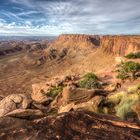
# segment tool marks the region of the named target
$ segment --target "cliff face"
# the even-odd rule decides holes
[[[72,47],[80,48],[84,49],[95,48],[100,46],[100,37],[98,36],[86,35],[82,35],[76,34],[78,35],[71,34],[67,35],[63,34],[65,35],[60,35],[51,45],[51,46],[59,48],[60,46],[60,48],[63,47],[71,48]]]
[[[60,49],[63,48],[67,48],[72,49],[72,48],[80,50],[89,50],[93,48],[97,48],[100,47],[103,52],[110,54],[121,56],[123,56],[131,52],[133,52],[140,51],[140,36],[126,35],[122,36],[124,35],[116,36],[118,35],[110,36],[112,35],[106,36],[108,35],[103,36],[91,35],[79,35],[81,34],[73,35],[74,34],[67,35],[63,34],[65,35],[60,35],[55,41],[51,43],[51,46],[54,48]]]
[[[140,36],[103,36],[101,39],[101,49],[105,52],[111,54],[117,55],[119,56],[123,56],[131,52],[133,52],[140,51]]]

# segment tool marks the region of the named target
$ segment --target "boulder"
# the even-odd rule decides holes
[[[34,119],[39,118],[44,116],[44,115],[40,110],[26,109],[17,109],[13,111],[8,113],[9,114],[4,115],[6,116],[20,118],[30,118]]]
[[[101,113],[102,111],[102,106],[101,106],[103,102],[105,99],[105,97],[101,96],[96,96],[94,97],[90,100],[87,102],[82,103],[75,105],[73,109],[76,110],[80,109],[82,110],[93,111],[91,112]]]
[[[49,101],[51,99],[46,96],[48,95],[44,93],[47,93],[49,91],[50,87],[51,86],[46,85],[46,83],[36,83],[38,84],[33,84],[32,87],[32,91],[31,98],[35,101],[40,103],[44,103]]]
[[[28,108],[31,102],[31,101],[26,95],[20,94],[13,94],[11,95],[10,95],[6,97],[0,101],[0,117],[4,116],[5,115],[10,112],[19,108],[25,109]]]
[[[63,102],[69,104],[67,103],[76,102],[84,102],[89,100],[95,96],[98,95],[103,95],[107,94],[102,90],[98,90],[92,89],[88,90],[90,89],[77,88],[73,86],[68,86],[63,89],[62,98]]]
[[[102,109],[100,105],[101,105],[101,104],[105,99],[105,97],[101,96],[96,96],[91,99],[89,101],[77,104],[71,103],[65,106],[63,106],[63,105],[59,108],[58,113],[68,112],[72,110],[83,110],[90,111],[98,113],[101,113]]]

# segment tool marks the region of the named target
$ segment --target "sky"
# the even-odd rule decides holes
[[[140,34],[140,0],[0,0],[0,35],[19,36],[49,36],[63,34]]]

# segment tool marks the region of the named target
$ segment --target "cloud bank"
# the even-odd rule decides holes
[[[23,0],[6,0],[8,1],[0,0],[0,35],[56,35],[64,33],[72,33],[89,34],[140,34],[140,5],[140,0],[81,0]]]

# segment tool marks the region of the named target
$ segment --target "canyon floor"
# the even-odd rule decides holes
[[[139,76],[134,80],[121,80],[117,78],[117,66],[123,62],[131,61],[124,56],[130,53],[140,52],[140,36],[104,36],[82,35],[61,35],[53,40],[31,41],[1,41],[0,44],[0,120],[0,140],[17,140],[21,139],[26,140],[88,140],[119,140],[136,140],[140,139],[140,80]],[[79,84],[84,78],[86,74],[93,76],[93,73],[96,74],[100,86],[95,88],[80,87]],[[132,59],[131,62],[140,63],[140,59]]]

